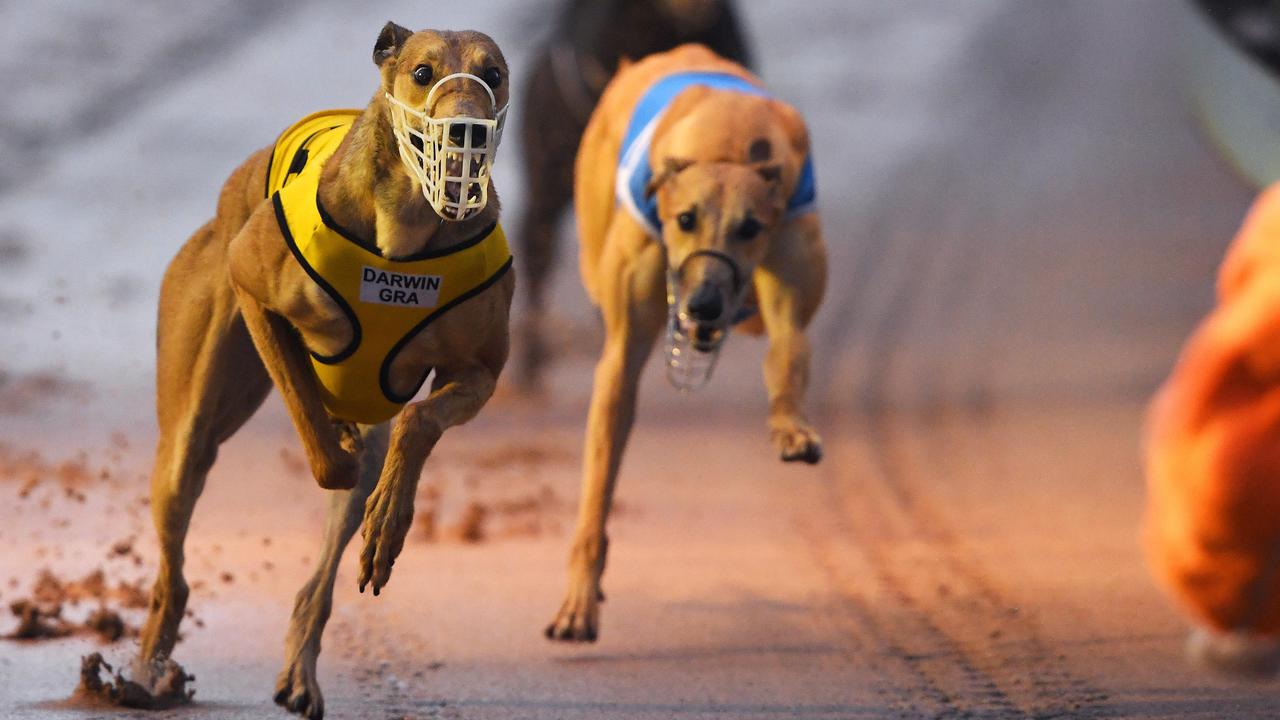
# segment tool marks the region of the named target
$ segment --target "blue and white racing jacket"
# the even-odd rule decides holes
[[[722,72],[690,71],[666,76],[649,88],[637,104],[624,135],[615,183],[616,199],[653,237],[662,237],[656,197],[646,197],[646,189],[652,177],[649,154],[654,133],[664,113],[679,94],[692,86],[705,86],[713,89],[740,92],[763,97],[772,97],[766,90],[744,78]],[[813,211],[816,205],[816,180],[811,156],[806,156],[798,180],[786,207],[788,217],[794,217]]]

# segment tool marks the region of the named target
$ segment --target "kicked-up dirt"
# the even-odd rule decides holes
[[[71,699],[88,704],[103,704],[149,710],[163,710],[190,703],[196,692],[186,684],[196,679],[171,659],[144,665],[135,662],[129,669],[129,677],[106,662],[101,654],[96,652],[82,658],[80,683]],[[101,677],[106,671],[106,678]]]

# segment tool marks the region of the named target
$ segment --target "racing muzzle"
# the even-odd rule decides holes
[[[507,108],[498,109],[493,91],[480,77],[466,73],[455,73],[443,77],[433,85],[421,110],[410,107],[389,93],[392,127],[403,163],[420,184],[424,197],[442,219],[460,222],[474,216],[486,207],[491,168],[501,137]],[[494,120],[464,116],[434,117],[428,114],[433,98],[443,84],[452,80],[469,80],[480,84],[489,97]]]
[[[707,385],[714,371],[721,349],[729,334],[731,323],[708,338],[696,337],[687,330],[692,323],[686,312],[680,289],[680,281],[685,265],[695,257],[710,257],[727,264],[732,274],[731,308],[740,305],[745,287],[740,269],[730,256],[715,250],[699,250],[690,254],[675,269],[668,267],[667,282],[668,321],[666,339],[666,376],[669,384],[681,392],[693,392]]]

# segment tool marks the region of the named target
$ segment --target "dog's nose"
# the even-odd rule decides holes
[[[695,291],[688,301],[687,308],[689,315],[695,320],[701,322],[712,322],[720,318],[723,312],[723,304],[720,291],[711,283],[703,282]]]
[[[451,142],[455,145],[461,146],[464,142],[466,137],[467,123],[456,122],[450,125],[449,135]]]
[[[461,122],[451,124],[449,132],[449,136],[453,145],[461,146],[465,142],[467,128],[471,126],[471,147],[478,147],[486,144],[487,134],[487,128],[481,125],[471,125],[470,123]]]

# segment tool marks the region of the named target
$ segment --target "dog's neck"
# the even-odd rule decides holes
[[[385,99],[380,90],[353,126],[322,172],[319,187],[320,201],[336,222],[359,237],[372,240],[383,256],[392,259],[408,257],[428,250],[441,251],[467,240],[496,219],[498,211],[497,198],[491,187],[489,205],[475,217],[456,222],[444,221],[427,202],[424,196],[402,167],[397,144],[391,128]]]

